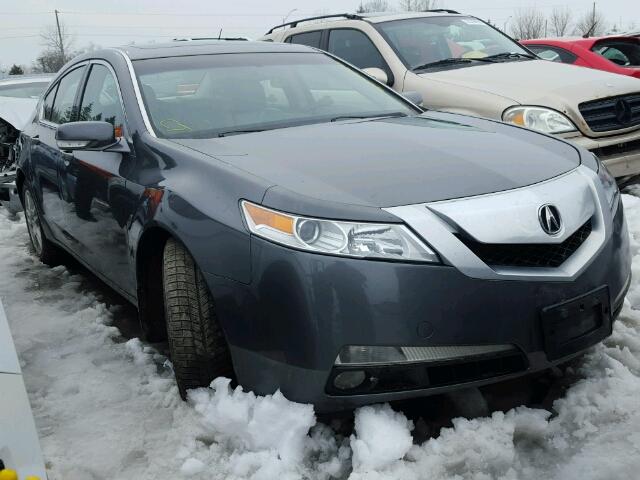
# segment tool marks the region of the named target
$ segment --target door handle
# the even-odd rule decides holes
[[[35,145],[39,145],[41,143],[39,139],[40,138],[39,135],[36,135],[32,137],[31,136],[32,142]]]

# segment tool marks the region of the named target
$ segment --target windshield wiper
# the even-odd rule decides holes
[[[253,133],[265,131],[265,129],[240,129],[238,130],[231,130],[222,132],[217,134],[217,137],[223,137],[242,134],[249,133]]]
[[[485,57],[480,58],[477,60],[484,61],[493,61],[505,59],[509,59],[524,58],[533,59],[537,58],[533,55],[525,53],[513,52],[504,52],[502,53],[496,54]]]
[[[412,68],[412,71],[422,70],[434,67],[447,65],[462,64],[470,63],[478,59],[460,58],[448,58],[441,60],[427,63]]]
[[[363,115],[348,115],[338,116],[331,119],[331,123],[332,122],[343,120],[358,119],[383,118],[396,117],[404,117],[409,115],[403,112],[393,112],[391,113],[379,113]]]

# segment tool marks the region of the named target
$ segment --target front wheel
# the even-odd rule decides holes
[[[59,264],[59,250],[54,244],[47,239],[43,229],[39,210],[38,210],[33,193],[29,187],[26,185],[23,189],[23,198],[25,218],[32,248],[37,257],[45,264],[52,266]]]
[[[225,338],[216,316],[214,302],[201,272],[190,255],[182,244],[170,238],[165,245],[163,257],[163,285],[165,312],[171,359],[181,397],[185,400],[187,389],[209,386],[213,379],[220,376],[233,377],[231,358]]]

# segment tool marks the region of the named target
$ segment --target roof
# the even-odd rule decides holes
[[[224,54],[237,53],[264,53],[295,52],[302,53],[314,52],[314,49],[301,45],[287,44],[271,42],[245,41],[222,41],[213,40],[209,41],[185,42],[156,43],[152,43],[140,45],[126,46],[119,49],[127,54],[131,60],[136,60],[154,58],[199,55]]]
[[[427,17],[446,16],[468,16],[463,14],[446,12],[437,12],[433,11],[431,12],[411,12],[395,13],[391,12],[368,14],[364,14],[363,16],[368,21],[372,23],[378,23],[396,20]]]
[[[290,29],[307,27],[328,23],[339,23],[347,21],[364,21],[370,23],[380,23],[390,21],[417,18],[444,16],[466,16],[455,11],[444,9],[439,9],[421,12],[373,12],[357,14],[348,13],[323,15],[314,17],[302,18],[272,27],[266,34],[269,35],[286,27]]]

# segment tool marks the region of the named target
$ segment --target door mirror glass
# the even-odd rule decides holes
[[[389,83],[387,74],[382,69],[378,68],[364,68],[363,71],[365,73],[371,77],[382,83],[386,85]]]
[[[83,122],[71,122],[59,126],[56,132],[56,139],[58,147],[62,150],[68,151],[77,150],[100,150],[113,145],[116,143],[116,139],[114,126],[110,123],[105,121],[87,121]]]

